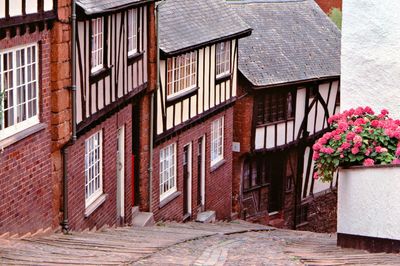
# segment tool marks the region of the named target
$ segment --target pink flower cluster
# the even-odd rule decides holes
[[[379,163],[387,163],[400,164],[400,120],[395,120],[388,117],[389,111],[384,108],[377,116],[369,106],[348,110],[330,117],[328,121],[331,131],[324,134],[313,146],[313,158],[316,162],[317,171],[314,175],[314,178],[322,177],[328,181],[330,175],[336,170],[338,164],[362,164],[366,166],[370,166]]]

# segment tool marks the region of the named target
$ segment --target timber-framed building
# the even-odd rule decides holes
[[[160,5],[160,50],[161,54],[160,67],[160,85],[156,94],[154,133],[155,142],[152,186],[152,210],[156,220],[176,220],[180,221],[194,219],[198,213],[206,210],[216,212],[216,219],[231,219],[232,169],[233,105],[237,95],[237,76],[239,39],[250,34],[251,29],[229,10],[223,0],[188,1],[184,0],[167,1]]]
[[[76,96],[74,121],[76,128],[76,141],[66,148],[66,172],[68,176],[68,192],[66,205],[68,209],[68,227],[74,230],[118,224],[116,225],[130,224],[132,220],[132,206],[140,204],[135,196],[139,190],[139,180],[146,180],[147,172],[142,166],[148,159],[147,147],[149,138],[148,134],[149,94],[152,85],[149,76],[155,65],[151,66],[149,58],[151,48],[156,55],[155,45],[149,42],[149,36],[154,36],[154,1],[133,1],[77,0],[76,72]]]
[[[234,210],[244,218],[258,220],[278,226],[319,231],[336,231],[336,182],[326,184],[313,179],[312,145],[327,129],[327,118],[338,111],[339,105],[340,69],[340,32],[313,0],[305,0],[291,1],[245,1],[235,4],[231,4],[231,8],[248,24],[254,29],[253,34],[242,41],[239,50],[239,73],[238,100],[235,105],[234,122],[234,141],[240,144],[240,151],[234,154],[233,200]]]

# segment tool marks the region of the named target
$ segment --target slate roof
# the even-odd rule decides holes
[[[336,76],[340,75],[340,45],[341,33],[313,0],[246,0],[236,4],[231,4],[230,7],[248,24],[253,28],[252,36],[242,39],[239,43],[239,71],[255,86],[263,87],[311,79]]]
[[[160,47],[163,52],[169,54],[191,48],[198,47],[209,42],[216,41],[228,38],[232,36],[251,32],[251,28],[240,19],[227,5],[224,0],[167,0],[159,6],[160,43]]]
[[[90,15],[107,12],[120,9],[125,7],[143,2],[149,2],[151,1],[137,0],[76,0],[77,5],[81,7],[85,12],[85,14]]]

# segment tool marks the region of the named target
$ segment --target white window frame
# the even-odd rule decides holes
[[[86,208],[92,204],[97,199],[103,194],[103,165],[102,167],[103,159],[103,145],[102,141],[103,139],[102,133],[102,129],[93,134],[85,140],[85,206]],[[94,142],[97,138],[97,144]],[[98,154],[96,158],[96,156],[96,149]],[[92,182],[92,187],[90,186]],[[95,183],[98,182],[98,184]]]
[[[223,76],[227,75],[232,71],[230,70],[231,64],[231,54],[230,56],[231,45],[230,41],[224,41],[226,42],[221,42],[216,44],[216,78],[219,78]]]
[[[40,111],[39,106],[40,97],[39,94],[39,51],[37,43],[30,43],[32,44],[23,45],[0,51],[0,90],[3,94],[2,101],[0,101],[2,116],[0,123],[0,140],[2,140],[35,125],[40,123],[39,118]],[[12,68],[6,71],[11,74],[12,86],[8,88],[6,93],[4,86],[5,79],[4,60],[4,54],[11,54]],[[12,95],[13,107],[8,109],[13,109],[13,125],[4,128],[6,116],[5,109],[5,98]],[[17,66],[17,51],[24,51],[24,65]],[[18,110],[25,111],[25,120],[18,122]],[[25,96],[22,101],[18,101],[18,88],[22,89]],[[32,49],[31,52],[31,56],[30,63],[28,63],[28,50],[33,48],[35,52],[35,57],[32,57]],[[20,76],[19,82],[16,74],[24,68],[24,75]],[[29,100],[29,85],[31,85],[31,97]],[[32,114],[29,118],[29,107],[32,107]],[[28,80],[28,70],[31,69],[29,81]],[[21,76],[22,78],[23,82],[21,82]]]
[[[128,27],[127,32],[128,30],[128,37],[127,35],[128,41],[128,56],[132,56],[138,52],[138,39],[139,35],[138,14],[138,10],[136,9],[131,9],[129,10],[128,11],[128,17],[127,15],[128,21]]]
[[[211,136],[210,140],[211,144],[210,149],[211,157],[211,166],[213,166],[223,160],[224,142],[224,118],[223,116],[213,121],[211,125]]]
[[[197,51],[193,51],[182,55],[167,59],[168,72],[167,75],[167,99],[177,96],[185,92],[195,88],[197,85]]]
[[[160,190],[160,201],[165,199],[172,194],[177,191],[177,162],[176,147],[176,143],[173,143],[160,150],[160,180],[159,188]],[[164,191],[164,185],[166,185],[166,189]]]
[[[94,73],[104,68],[104,21],[103,17],[101,17],[97,18],[91,19],[91,73]]]

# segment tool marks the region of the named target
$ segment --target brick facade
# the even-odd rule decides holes
[[[238,93],[241,97],[236,101],[234,108],[234,121],[233,142],[240,142],[240,152],[233,152],[233,167],[232,188],[233,192],[232,199],[232,204],[233,212],[239,214],[241,210],[241,182],[242,170],[245,157],[251,150],[252,130],[252,125],[253,107],[254,101],[252,96],[247,94],[243,89],[244,85],[239,83],[238,89]]]
[[[342,0],[315,0],[317,3],[326,14],[329,14],[331,10],[331,9],[336,8],[342,10]]]
[[[198,141],[202,136],[206,135],[205,156],[205,174],[206,178],[205,203],[205,210],[212,210],[216,211],[217,219],[231,219],[232,205],[231,201],[232,195],[232,153],[233,125],[233,108],[231,107],[214,115],[201,123],[196,125],[163,143],[154,148],[154,153],[153,174],[152,209],[156,220],[173,220],[182,221],[183,217],[183,195],[181,194],[167,203],[161,201],[162,207],[160,206],[159,189],[159,155],[161,149],[173,143],[176,143],[177,163],[177,191],[182,193],[183,189],[183,147],[192,142],[192,219],[195,219],[199,210],[198,199],[198,168],[197,163],[198,145]],[[224,117],[224,142],[223,163],[212,170],[210,163],[210,155],[211,123],[222,116]]]
[[[125,210],[125,223],[129,224],[131,220],[132,190],[131,170],[132,138],[132,105],[130,104],[113,115],[80,137],[72,146],[68,148],[68,177],[69,181],[68,186],[68,199],[69,227],[73,230],[79,230],[107,225],[114,225],[119,223],[117,216],[116,204],[117,196],[117,134],[120,127],[125,126]],[[92,214],[85,218],[85,152],[85,140],[102,129],[102,159],[103,193],[107,195],[105,202],[98,207]]]
[[[51,68],[50,63],[50,30],[46,28],[39,32],[38,27],[34,33],[26,32],[22,35],[17,35],[11,38],[6,38],[0,41],[0,50],[31,43],[39,43],[39,115],[43,128],[37,132],[30,135],[8,146],[0,146],[0,233],[6,232],[19,233],[32,232],[42,228],[52,227],[54,215],[52,205],[52,184],[51,171],[52,167],[51,156],[51,109],[50,74]],[[11,137],[16,138],[18,134]]]
[[[332,191],[328,191],[328,193],[317,196],[314,200],[309,203],[308,210],[307,222],[302,226],[297,227],[300,230],[306,230],[315,232],[326,233],[333,233],[337,231],[337,189]]]

